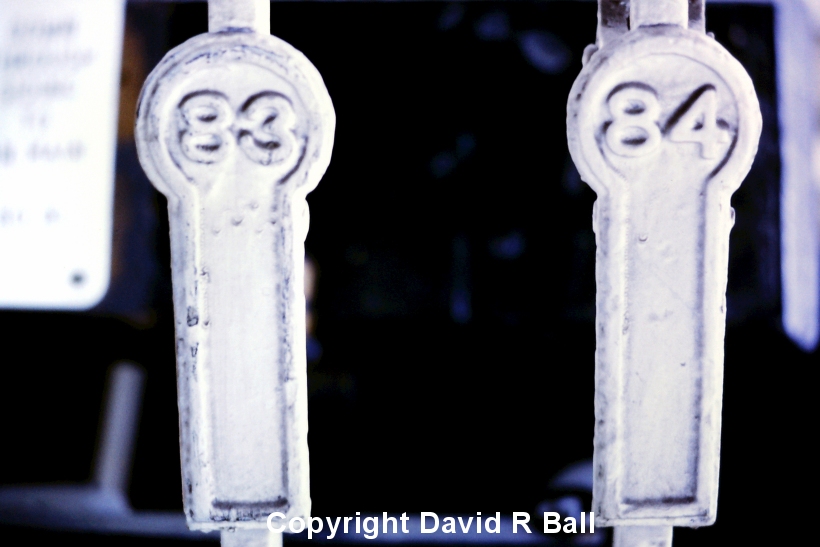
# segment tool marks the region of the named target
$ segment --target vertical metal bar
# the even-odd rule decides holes
[[[761,131],[761,115],[752,83],[742,66],[712,39],[688,28],[690,2],[632,0],[630,30],[609,47],[607,55],[591,56],[570,92],[567,120],[569,147],[582,178],[599,194],[592,214],[597,246],[596,379],[593,508],[602,526],[615,526],[616,547],[669,547],[672,526],[712,525],[716,514],[729,232],[735,220],[729,201],[752,165]]]
[[[209,6],[209,32],[218,32],[234,30],[250,30],[262,34],[270,34],[270,0],[208,0]]]
[[[305,348],[304,241],[310,221],[305,195],[317,185],[329,162],[335,124],[334,109],[317,69],[295,48],[267,33],[268,0],[211,0],[210,33],[198,36],[171,51],[147,79],[138,111],[137,144],[142,165],[154,185],[168,197],[177,346],[177,363],[184,507],[190,528],[203,530],[262,529],[269,514],[277,510],[290,518],[310,515],[307,431],[307,389]],[[257,534],[227,536],[229,541],[256,541]]]
[[[690,29],[705,33],[705,0],[689,0],[688,16],[689,20],[688,25]]]
[[[689,26],[689,0],[631,0],[630,9],[630,28],[635,29],[641,26],[663,25],[662,24],[681,26],[685,28]]]
[[[144,382],[144,372],[135,364],[128,362],[121,362],[113,366],[109,375],[103,421],[99,437],[99,444],[93,466],[93,482],[103,489],[125,493],[128,485],[138,422],[141,407]]]
[[[820,339],[820,189],[814,179],[812,144],[817,131],[817,81],[814,67],[806,64],[806,56],[814,49],[809,16],[802,2],[787,0],[775,4],[775,34],[780,125],[780,148],[782,163],[780,198],[782,313],[783,328],[790,338],[806,352],[816,348]]]
[[[630,5],[630,0],[599,0],[598,13],[598,25],[597,30],[596,43],[599,48],[603,47],[608,43],[618,38],[629,30],[628,24]]]
[[[282,547],[283,539],[283,534],[272,532],[266,529],[237,529],[235,530],[223,530],[221,533],[221,547]]]
[[[672,543],[673,529],[671,526],[620,526],[614,528],[613,539],[613,547],[671,547]]]

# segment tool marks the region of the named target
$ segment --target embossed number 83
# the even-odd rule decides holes
[[[296,118],[290,101],[282,95],[274,92],[264,92],[250,97],[235,115],[226,97],[221,93],[206,91],[189,95],[179,104],[180,122],[179,140],[182,152],[188,159],[197,163],[212,164],[224,159],[232,147],[231,142],[234,138],[248,158],[262,165],[278,164],[292,155],[296,139],[293,133],[296,123]]]
[[[729,125],[725,120],[717,118],[717,100],[715,87],[710,84],[703,85],[694,91],[687,100],[682,103],[670,117],[662,129],[659,125],[661,110],[655,90],[645,84],[631,83],[617,86],[609,95],[608,106],[613,120],[605,127],[607,147],[615,154],[627,157],[643,156],[655,150],[665,134],[671,142],[688,142],[700,144],[700,156],[709,160],[718,156],[720,149],[719,144],[730,142]]]

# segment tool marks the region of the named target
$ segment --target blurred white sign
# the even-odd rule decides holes
[[[110,274],[114,169],[120,66],[125,0],[0,0],[0,308],[84,309],[95,305],[107,291]]]

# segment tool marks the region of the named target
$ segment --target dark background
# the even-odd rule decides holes
[[[592,192],[578,177],[566,149],[565,104],[584,46],[595,40],[596,3],[522,2],[499,3],[273,3],[271,32],[302,50],[322,73],[339,118],[332,162],[320,186],[310,195],[311,227],[306,246],[319,268],[309,379],[311,493],[316,516],[339,516],[362,512],[436,511],[439,515],[534,511],[539,502],[561,495],[548,487],[549,479],[568,464],[591,458],[593,425],[594,309],[594,236],[591,229]],[[142,230],[125,254],[126,273],[113,281],[112,292],[99,308],[86,313],[0,312],[1,356],[0,413],[4,418],[0,485],[82,481],[88,479],[107,368],[118,359],[135,360],[147,370],[147,385],[130,494],[135,509],[181,510],[173,325],[165,203],[135,167],[133,146],[120,143],[118,200],[131,191],[130,207],[138,211],[121,230]],[[766,537],[783,543],[803,526],[800,496],[810,472],[806,419],[810,394],[808,366],[819,361],[791,344],[780,329],[779,231],[779,160],[771,8],[747,6],[709,6],[706,27],[750,72],[762,104],[764,131],[755,165],[733,200],[737,221],[731,237],[720,503],[717,525],[697,531],[675,529],[675,545],[724,545],[734,540],[757,544]],[[166,49],[208,29],[205,3],[129,7],[128,19],[153,67]],[[5,527],[0,532],[20,541],[80,539],[86,543],[165,544],[171,540],[84,536]],[[753,521],[759,509],[780,520],[767,532]]]

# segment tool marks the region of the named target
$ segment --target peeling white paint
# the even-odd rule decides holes
[[[329,162],[335,126],[334,109],[317,69],[294,47],[265,33],[268,18],[263,12],[268,3],[253,0],[232,3],[220,0],[210,4],[211,33],[193,38],[167,54],[147,80],[141,96],[137,124],[137,143],[142,165],[155,186],[168,197],[171,233],[184,503],[189,526],[194,529],[265,528],[267,515],[278,510],[289,518],[309,516],[305,334],[304,245],[309,219],[305,195],[317,185]]]

